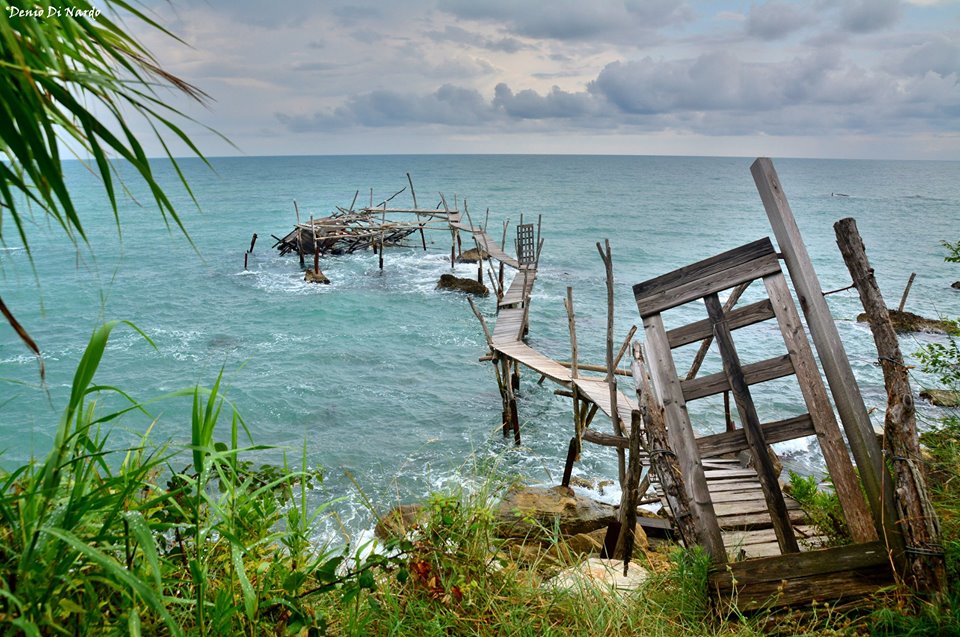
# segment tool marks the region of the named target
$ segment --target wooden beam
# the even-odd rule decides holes
[[[891,481],[883,463],[883,457],[861,394],[816,273],[773,164],[769,158],[758,158],[751,167],[751,172],[784,259],[809,329],[860,475],[878,534],[896,554],[902,554],[904,545],[895,522],[895,505]]]
[[[799,386],[810,415],[829,472],[853,541],[859,543],[875,541],[878,537],[874,528],[870,511],[863,497],[855,471],[843,439],[818,368],[788,287],[782,272],[764,277],[764,284],[776,314],[781,333],[793,364]]]
[[[773,310],[768,298],[764,300],[731,310],[727,315],[730,330],[734,330],[774,318]],[[708,318],[667,331],[667,335],[671,348],[676,348],[708,338],[712,339],[712,326]]]
[[[790,375],[795,372],[789,354],[781,356],[745,365],[742,369],[747,385],[760,383]],[[731,389],[729,380],[723,371],[687,381],[680,381],[681,389],[687,402],[726,391]]]
[[[815,434],[809,414],[804,415],[769,423],[760,425],[767,443],[781,442]],[[698,438],[697,442],[700,454],[704,459],[741,451],[748,447],[746,435],[742,429]]]
[[[695,532],[698,542],[708,552],[715,564],[724,564],[727,559],[721,533],[714,510],[692,427],[660,314],[644,317],[648,368],[652,381],[652,396],[656,405],[663,409],[667,439],[667,448],[676,455],[692,518],[697,521]],[[653,413],[656,407],[652,407],[649,412]]]
[[[705,296],[704,301],[709,315],[714,327],[714,337],[723,360],[724,372],[728,379],[747,439],[754,458],[754,463],[763,491],[773,526],[783,553],[799,552],[799,547],[793,532],[783,495],[780,489],[777,476],[768,453],[767,446],[760,424],[730,331],[726,324],[721,304],[716,293]]]
[[[718,292],[744,282],[752,280],[779,269],[775,251],[767,237],[635,285],[633,290],[642,318],[700,298],[711,293]]]

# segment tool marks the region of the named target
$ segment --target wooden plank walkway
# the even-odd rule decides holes
[[[459,213],[451,213],[448,217],[450,226],[458,230],[471,233],[476,239],[481,248],[489,255],[493,258],[515,269],[519,269],[520,265],[517,259],[508,254],[490,237],[480,228],[463,223]]]
[[[772,523],[761,484],[755,470],[743,467],[737,459],[708,459],[703,461],[703,467],[724,545],[730,561],[736,561],[782,554]],[[785,494],[786,507],[792,528],[798,538],[801,551],[815,550],[825,545],[826,538],[818,534],[796,500]],[[652,484],[660,495],[665,512],[670,510],[653,475]]]

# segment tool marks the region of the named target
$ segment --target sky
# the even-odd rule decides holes
[[[166,69],[204,90],[212,99],[203,108],[171,95],[170,102],[231,140],[236,149],[197,125],[188,128],[207,155],[501,153],[753,156],[960,160],[960,0],[679,1],[675,0],[147,0],[152,16],[183,40],[183,44],[137,25],[130,25]]]

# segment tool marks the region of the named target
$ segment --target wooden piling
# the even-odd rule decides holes
[[[300,224],[300,219],[298,206],[296,200],[294,200],[295,211],[297,227],[297,246],[300,264],[301,269],[305,267],[304,252],[302,242],[302,230]]]
[[[854,219],[845,217],[834,225],[839,247],[857,289],[875,340],[888,398],[884,422],[884,439],[895,477],[895,498],[901,531],[905,542],[908,571],[903,574],[910,587],[916,591],[939,592],[944,590],[946,577],[939,522],[928,497],[916,425],[915,405],[907,371],[889,313],[869,264],[863,243]]]
[[[905,307],[906,301],[910,291],[916,275],[914,271],[910,276],[907,283],[902,295],[898,308],[898,312],[903,312]]]
[[[614,334],[614,285],[611,250],[609,240],[605,240],[603,248],[599,242],[596,245],[605,267],[607,296],[607,322],[606,345],[607,382],[609,387],[610,397],[610,415],[613,425],[614,432],[619,436],[624,436],[617,403],[618,393],[614,368],[613,338]],[[626,462],[625,453],[622,448],[618,448],[618,476],[621,487],[625,485],[626,475]]]
[[[253,253],[255,244],[257,240],[258,236],[256,233],[253,233],[250,246],[248,252]]]

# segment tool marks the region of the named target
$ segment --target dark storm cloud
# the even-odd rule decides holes
[[[568,40],[622,41],[641,31],[689,21],[693,12],[680,0],[624,0],[620,2],[591,2],[580,0],[529,0],[522,2],[511,0],[440,0],[439,8],[462,18],[490,21],[501,24],[514,33],[529,37]]]

